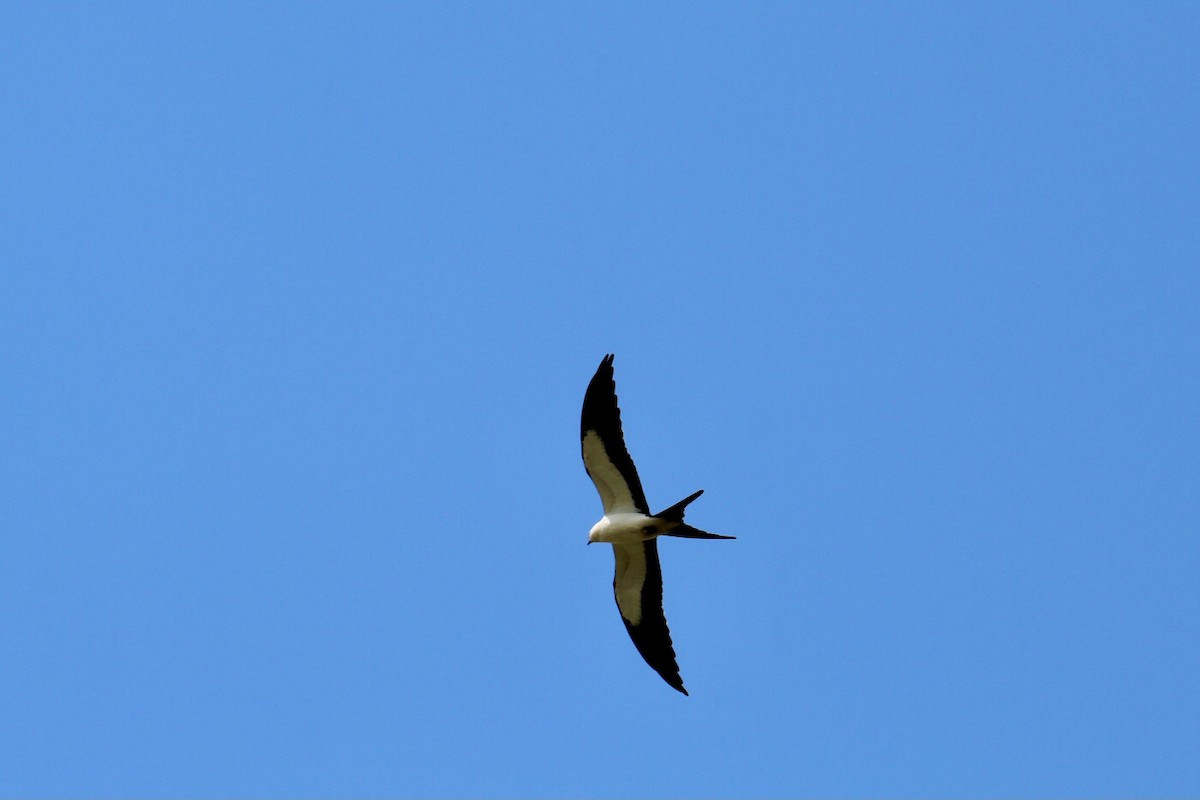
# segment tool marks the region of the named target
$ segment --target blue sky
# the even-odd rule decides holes
[[[1200,14],[1192,3],[932,4],[36,4],[0,9],[0,268],[0,565],[0,794],[74,796],[1162,796],[1200,793],[1200,423]],[[691,698],[673,692],[638,658],[613,607],[610,552],[583,544],[601,506],[579,460],[578,413],[588,380],[603,354],[613,351],[627,439],[653,507],[705,488],[688,519],[737,542],[663,541],[666,610]]]

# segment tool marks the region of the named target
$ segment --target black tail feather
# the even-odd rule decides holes
[[[656,515],[656,518],[672,523],[678,523],[662,531],[660,535],[699,539],[733,539],[737,537],[714,534],[700,530],[684,523],[684,515],[686,507],[704,492],[700,490],[691,495]]]
[[[703,494],[703,489],[698,491],[654,516],[657,518],[675,522],[682,522],[684,518],[684,514],[686,506]]]
[[[734,536],[719,535],[700,530],[685,524],[681,524],[677,527],[670,530],[664,531],[661,535],[685,538],[702,539],[736,539]]]

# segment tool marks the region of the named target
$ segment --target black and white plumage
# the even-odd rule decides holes
[[[734,539],[692,528],[683,521],[686,506],[702,494],[702,489],[662,512],[651,515],[635,466],[625,446],[613,377],[612,354],[602,360],[587,389],[581,414],[581,444],[584,464],[601,497],[605,516],[590,530],[588,542],[607,542],[613,545],[616,564],[613,587],[618,610],[632,640],[642,657],[669,685],[686,695],[662,606],[662,579],[656,540],[661,535],[703,539]]]

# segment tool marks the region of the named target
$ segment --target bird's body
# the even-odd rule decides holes
[[[584,464],[601,497],[605,515],[589,531],[588,543],[603,542],[613,544],[615,559],[614,594],[620,614],[630,636],[642,657],[671,686],[686,695],[662,607],[662,581],[656,541],[659,536],[705,539],[734,539],[693,528],[684,522],[684,508],[703,493],[698,491],[658,514],[651,514],[635,467],[625,446],[613,378],[612,354],[603,359],[586,392],[581,418],[581,445]]]
[[[639,512],[615,512],[603,516],[590,530],[588,538],[589,543],[598,542],[617,544],[629,544],[642,542],[657,535],[658,521],[654,518]]]

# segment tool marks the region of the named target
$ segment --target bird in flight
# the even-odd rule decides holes
[[[613,545],[616,563],[613,587],[617,606],[624,624],[635,646],[646,662],[673,688],[686,695],[662,606],[662,579],[656,539],[659,535],[699,539],[735,539],[697,529],[684,522],[684,508],[704,492],[698,491],[657,514],[651,515],[635,466],[625,446],[613,375],[613,354],[608,354],[601,362],[586,391],[581,416],[581,443],[584,465],[602,500],[604,515],[589,531],[588,543],[607,542]]]

